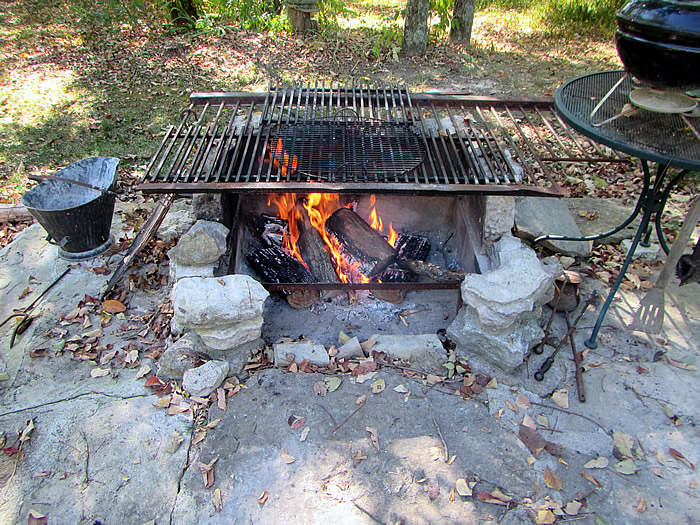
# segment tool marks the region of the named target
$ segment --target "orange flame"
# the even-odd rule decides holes
[[[276,145],[271,148],[273,164],[275,168],[279,169],[282,176],[286,176],[288,173],[292,173],[296,171],[298,164],[298,157],[295,155],[291,155],[291,166],[290,163],[290,155],[283,147],[283,142],[281,138],[279,138]]]

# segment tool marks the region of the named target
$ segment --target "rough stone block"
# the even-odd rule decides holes
[[[357,337],[355,336],[349,340],[339,348],[338,347],[338,352],[335,357],[338,359],[343,359],[355,357],[360,356],[364,356],[364,352],[361,346]]]
[[[515,215],[515,222],[520,237],[531,240],[539,236],[548,234],[575,237],[581,237],[582,235],[567,205],[561,199],[538,197],[516,198]],[[584,257],[590,254],[592,245],[591,241],[553,241],[542,241],[542,245],[559,253],[575,257],[580,256]]]
[[[218,193],[202,193],[200,194],[195,194],[193,198],[193,210],[195,215],[198,220],[215,221],[220,221],[223,216],[222,194]]]
[[[510,235],[515,221],[515,199],[511,196],[487,196],[486,201],[484,219],[484,235],[487,240],[497,240],[506,235]]]
[[[263,317],[255,317],[257,318],[227,324],[219,323],[205,327],[193,328],[207,347],[218,351],[233,350],[240,346],[260,338],[263,321]]]
[[[166,242],[170,242],[176,240],[191,228],[197,220],[193,212],[191,204],[184,200],[180,200],[173,203],[170,209],[166,215],[157,231],[157,238]]]
[[[214,277],[214,264],[193,266],[189,265],[178,264],[171,259],[169,267],[169,279],[172,284],[183,278],[190,277]]]
[[[201,340],[194,333],[190,332],[185,335],[171,345],[167,347],[163,354],[159,357],[157,367],[157,376],[161,379],[182,379],[184,372],[188,369],[192,367],[193,361],[192,356],[204,351]]]
[[[275,366],[288,366],[292,362],[288,357],[290,354],[294,356],[293,362],[300,363],[305,359],[308,359],[310,364],[318,366],[326,366],[331,362],[328,353],[323,345],[309,342],[294,342],[292,343],[278,343],[273,345]]]
[[[168,252],[168,257],[172,260],[179,264],[196,266],[216,263],[226,250],[226,243],[229,230],[220,223],[200,220],[191,227],[180,239],[177,245]]]
[[[553,279],[560,273],[561,269],[550,264],[544,265],[533,250],[522,244],[520,240],[508,235],[495,244],[499,265],[495,270],[482,274],[468,274],[461,285],[461,292],[464,303],[475,310],[478,314],[482,327],[490,332],[505,331],[525,313],[529,313],[551,299]]]
[[[371,351],[384,352],[393,359],[409,361],[414,368],[426,372],[443,375],[448,371],[443,365],[447,360],[447,355],[439,338],[434,334],[404,335],[388,335],[376,334],[370,337],[376,342]]]
[[[207,362],[199,367],[190,369],[184,372],[182,385],[183,389],[191,395],[202,397],[206,397],[216,390],[222,383],[227,376],[230,367],[226,361],[213,360]]]

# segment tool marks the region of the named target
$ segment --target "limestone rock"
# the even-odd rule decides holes
[[[166,242],[172,241],[180,237],[192,227],[196,221],[191,204],[183,200],[175,201],[166,215],[157,231],[157,238]]]
[[[183,389],[191,395],[201,397],[206,397],[216,390],[222,383],[227,376],[229,369],[229,364],[225,361],[211,360],[199,367],[190,369],[184,372],[182,385]]]
[[[447,361],[447,355],[439,338],[434,334],[404,335],[388,335],[376,334],[370,337],[376,342],[371,351],[384,352],[393,359],[409,361],[413,367],[424,372],[442,375],[448,370],[442,365]]]
[[[214,264],[193,266],[189,265],[178,264],[173,261],[170,261],[169,270],[169,281],[174,284],[179,280],[186,277],[214,277]]]
[[[275,366],[288,366],[293,361],[288,358],[290,354],[294,356],[293,362],[300,363],[305,359],[308,359],[310,364],[318,366],[326,366],[331,362],[328,353],[323,345],[310,342],[293,342],[291,343],[277,343],[273,345]]]
[[[487,196],[486,201],[484,219],[484,235],[486,239],[495,241],[506,235],[510,235],[515,221],[515,199],[511,196]]]
[[[229,349],[259,338],[263,321],[262,316],[264,302],[269,295],[262,285],[250,277],[243,275],[230,275],[217,278],[192,277],[179,280],[173,289],[172,298],[174,311],[173,324],[178,330],[191,329],[199,335],[206,346],[219,350]]]
[[[531,240],[542,235],[560,235],[574,237],[582,237],[581,233],[565,202],[561,199],[541,197],[516,198],[515,213],[515,222],[520,238]],[[591,241],[558,241],[552,240],[541,242],[542,245],[559,253],[571,256],[588,256],[591,251]]]
[[[168,257],[178,264],[195,266],[216,263],[226,250],[226,243],[229,230],[220,223],[200,220],[193,225],[180,239],[177,245],[168,252]]]
[[[592,236],[610,231],[621,225],[633,212],[634,206],[625,205],[621,201],[613,199],[602,199],[587,197],[583,198],[567,198],[565,201],[582,234],[586,236]],[[633,238],[641,221],[641,213],[632,223],[619,232],[599,240],[593,241],[594,244],[618,244],[624,239],[629,239]],[[597,214],[593,220],[588,218],[593,213]],[[580,212],[588,212],[582,216]]]
[[[195,215],[198,220],[215,221],[220,221],[223,216],[222,194],[218,193],[202,193],[200,194],[195,194],[193,198],[193,210]]]
[[[161,379],[182,379],[184,372],[188,369],[192,367],[193,361],[191,357],[203,351],[201,340],[193,333],[191,332],[186,334],[173,344],[167,347],[163,354],[159,357],[157,367],[157,376]]]
[[[338,359],[342,359],[356,357],[360,356],[364,357],[364,352],[361,346],[357,337],[355,336],[349,340],[339,348],[338,347],[338,352],[335,357]]]

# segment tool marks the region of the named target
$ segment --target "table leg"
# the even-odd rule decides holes
[[[627,269],[632,261],[637,247],[642,241],[643,236],[648,237],[652,215],[656,216],[656,221],[657,234],[666,253],[668,248],[662,240],[663,236],[660,225],[660,218],[671,190],[688,171],[684,169],[671,179],[664,188],[663,181],[667,172],[667,166],[659,166],[654,184],[646,195],[643,204],[644,210],[640,224],[618,276],[609,293],[596,321],[590,337],[583,343],[589,348],[593,349],[598,347],[596,339],[605,317],[615,295],[625,276]],[[648,163],[643,160],[642,165],[645,177],[645,187],[650,175]]]

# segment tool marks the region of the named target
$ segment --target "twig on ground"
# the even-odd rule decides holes
[[[329,417],[333,426],[336,427],[337,425],[336,421],[332,414],[322,405],[319,403],[316,404],[329,416]]]
[[[90,481],[89,474],[89,466],[90,456],[89,445],[85,433],[81,428],[80,432],[85,444],[85,457],[84,478],[83,482],[84,488],[88,486]]]
[[[365,509],[353,501],[353,505],[359,510],[376,522],[380,524],[385,525],[385,522],[382,521]]]
[[[531,404],[560,411],[567,414],[577,416],[587,420],[598,426],[600,428],[608,435],[612,435],[613,434],[600,423],[594,419],[584,415],[561,408],[557,406],[551,405],[535,402],[531,402]]]
[[[433,414],[432,418],[437,431],[442,443],[444,450],[444,455],[445,455],[444,459],[445,463],[449,463],[449,452],[448,447],[445,440],[440,427],[434,415]]]
[[[331,431],[331,434],[335,433],[339,428],[340,428],[352,417],[367,404],[365,403],[367,402],[363,403],[357,408],[349,415],[338,425]]]

